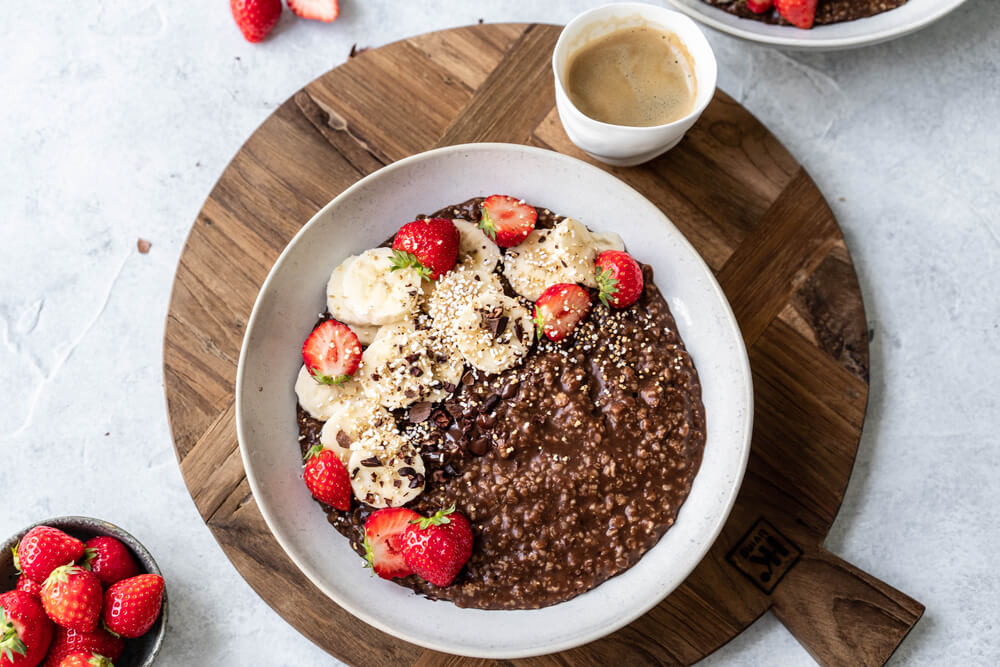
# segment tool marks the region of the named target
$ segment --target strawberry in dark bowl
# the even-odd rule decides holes
[[[32,663],[35,654],[14,651],[12,667],[30,667],[34,664],[58,666],[75,654],[95,656],[93,664],[101,664],[101,657],[119,667],[147,667],[153,664],[166,632],[167,600],[159,568],[149,552],[131,535],[117,526],[97,519],[71,516],[52,518],[29,527],[10,537],[0,548],[0,586],[36,603],[49,627],[47,644],[38,663]],[[0,638],[0,656],[4,646],[31,649],[31,641],[40,642],[36,623],[7,639],[6,645]],[[129,591],[128,606],[108,604],[108,594],[116,589]],[[136,581],[153,587],[154,594],[136,589]],[[135,604],[136,598],[144,601],[142,605]],[[5,608],[0,595],[0,608]]]

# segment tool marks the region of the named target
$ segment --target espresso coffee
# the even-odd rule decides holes
[[[643,127],[666,124],[683,118],[694,110],[697,86],[692,59],[685,46],[676,35],[648,27],[635,27],[618,30],[587,43],[569,58],[565,79],[567,92],[573,104],[587,116],[608,124]]]

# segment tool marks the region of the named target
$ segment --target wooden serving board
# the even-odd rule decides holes
[[[868,398],[868,338],[862,299],[852,263],[837,222],[813,181],[766,128],[722,91],[678,148],[638,168],[605,168],[643,193],[684,232],[715,272],[738,318],[749,352],[755,388],[756,415],[749,467],[735,509],[709,554],[679,589],[644,617],[604,639],[562,654],[525,660],[529,665],[691,663],[719,648],[770,608],[820,664],[883,664],[921,616],[924,606],[824,549],[822,544],[840,505],[854,463]],[[165,333],[164,370],[170,422],[182,473],[200,512],[234,565],[269,605],[314,642],[344,661],[355,665],[470,664],[474,661],[424,650],[365,625],[331,602],[298,571],[271,535],[250,492],[239,454],[234,421],[234,381],[243,332],[261,283],[288,240],[322,206],[358,179],[400,158],[435,147],[465,142],[498,141],[536,145],[587,159],[566,137],[555,110],[550,56],[560,28],[548,25],[481,25],[423,35],[365,52],[309,84],[275,111],[242,147],[220,178],[194,223],[178,266]]]

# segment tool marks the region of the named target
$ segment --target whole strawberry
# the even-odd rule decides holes
[[[113,661],[118,659],[124,651],[125,640],[119,637],[115,637],[104,629],[99,627],[92,632],[86,633],[56,626],[54,635],[44,667],[57,667],[63,658],[73,653],[80,652],[91,652],[103,655]]]
[[[20,591],[11,591],[0,595],[0,667],[37,667],[45,657],[53,636],[53,626],[36,598]]]
[[[160,612],[164,589],[164,582],[161,576],[150,574],[144,574],[117,582],[107,589],[104,598],[103,620],[107,629],[116,634],[128,638],[137,638],[146,633],[156,621]]]
[[[22,573],[18,578],[15,588],[17,590],[31,595],[37,599],[41,598],[40,597],[41,586],[37,583]]]
[[[85,545],[84,567],[90,569],[105,587],[122,580],[140,574],[140,570],[134,558],[128,548],[121,541],[109,536],[99,536],[87,541]]]
[[[424,279],[436,280],[453,268],[456,262],[459,246],[460,233],[452,221],[444,218],[429,218],[408,223],[402,226],[395,236],[392,246],[393,252],[392,271],[415,266]]]
[[[58,663],[58,667],[114,667],[110,659],[100,654],[86,651],[79,651],[70,654],[65,657]]]
[[[230,0],[231,10],[237,25],[247,41],[254,43],[262,41],[271,31],[278,22],[282,11],[281,0]]]
[[[803,29],[810,29],[814,22],[817,4],[817,0],[774,0],[774,4],[780,15],[791,24]]]
[[[415,573],[436,586],[444,587],[449,586],[472,554],[473,536],[469,521],[452,506],[429,517],[417,519],[411,522],[404,533],[402,543],[402,550],[405,562]]]
[[[74,563],[84,555],[84,543],[60,530],[46,526],[39,526],[30,530],[21,540],[14,553],[15,566],[32,580],[39,584],[43,584],[52,571],[58,567]]]
[[[306,463],[304,477],[306,485],[314,497],[321,502],[342,511],[346,511],[350,509],[352,489],[348,472],[340,458],[331,450],[325,449],[320,445],[315,445],[306,453]]]
[[[492,195],[483,201],[479,227],[502,248],[509,248],[519,244],[534,230],[537,220],[537,211],[523,201],[516,198],[504,195]]]
[[[591,299],[589,292],[578,285],[570,283],[558,283],[547,288],[539,297],[534,306],[533,317],[538,337],[544,335],[551,340],[557,342],[569,336],[590,311]]]
[[[41,588],[41,601],[46,613],[57,625],[85,632],[91,632],[97,627],[100,617],[102,605],[102,588],[99,580],[93,573],[79,566],[67,565],[54,569]]]
[[[620,309],[630,306],[638,300],[642,293],[644,285],[643,273],[641,267],[627,252],[609,250],[601,253],[596,260],[596,278],[599,290],[599,298],[604,305]]]

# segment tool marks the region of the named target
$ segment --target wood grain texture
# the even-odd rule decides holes
[[[756,418],[749,466],[735,509],[711,551],[679,589],[638,621],[599,641],[561,654],[516,661],[525,665],[690,664],[718,648],[771,608],[819,662],[826,664],[882,664],[921,615],[923,606],[821,548],[842,499],[856,456],[868,395],[868,340],[860,289],[838,225],[817,187],[784,147],[747,111],[721,91],[683,142],[664,156],[638,168],[603,168],[637,189],[670,216],[715,271],[734,308],[748,346],[755,387]],[[474,141],[508,141],[554,149],[594,163],[567,139],[556,114],[549,58],[560,28],[541,25],[493,25],[462,28],[419,36],[364,53],[309,84],[289,99],[251,136],[220,177],[195,222],[178,265],[165,333],[164,368],[169,417],[181,469],[198,509],[232,562],[266,602],[310,639],[347,663],[362,665],[463,665],[508,664],[443,655],[402,642],[354,619],[314,588],[288,559],[269,532],[248,488],[236,441],[233,406],[236,365],[244,329],[260,285],[286,242],[318,209],[358,179],[402,157],[437,146]]]

